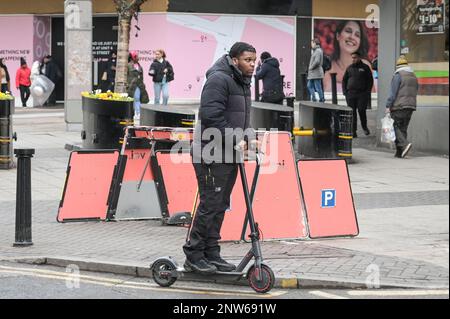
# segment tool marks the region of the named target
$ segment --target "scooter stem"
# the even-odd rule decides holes
[[[253,213],[252,204],[250,198],[248,184],[244,164],[243,162],[239,162],[239,167],[244,194],[247,210],[247,216],[251,232],[252,249],[255,260],[255,266],[257,270],[256,273],[256,278],[259,282],[261,280],[261,276],[262,268],[261,270],[262,257],[261,248],[259,240],[258,230],[255,222]],[[259,163],[256,164],[259,165]]]

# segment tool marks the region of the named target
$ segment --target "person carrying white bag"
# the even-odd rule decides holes
[[[401,55],[397,61],[396,68],[391,84],[391,92],[386,104],[386,113],[390,113],[390,116],[394,122],[393,125],[395,133],[395,140],[396,150],[395,157],[401,158],[405,158],[411,148],[412,144],[407,138],[407,130],[412,114],[416,109],[417,104],[418,82],[416,77],[411,67],[409,66],[405,56]]]
[[[387,113],[386,113],[385,117],[381,119],[382,128],[381,141],[383,143],[387,143],[391,144],[395,142],[396,138],[394,127],[394,121],[391,117],[389,112]]]

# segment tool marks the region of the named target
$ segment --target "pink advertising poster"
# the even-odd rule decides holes
[[[140,56],[140,62],[144,70],[145,83],[150,96],[153,97],[153,84],[148,72],[155,50],[160,49],[166,50],[167,60],[174,66],[175,80],[170,85],[170,100],[198,100],[205,80],[205,73],[222,55],[226,54],[233,44],[238,41],[248,42],[256,48],[258,58],[263,51],[267,51],[280,60],[281,72],[285,77],[285,95],[292,95],[295,91],[294,75],[295,67],[295,19],[290,17],[237,16],[233,15],[203,15],[181,14],[140,14],[138,25],[140,31],[136,34],[135,21],[131,32],[130,50],[137,50]]]
[[[17,70],[20,68],[20,58],[24,57],[30,68],[33,61],[33,16],[2,16],[0,20],[1,39],[0,40],[0,55],[8,69],[10,76],[10,86],[11,92],[16,98],[16,103],[20,98],[20,94],[16,87],[15,79]]]
[[[33,41],[33,45],[34,61],[41,61],[45,56],[50,54],[51,46],[51,18],[47,17],[35,16],[33,23],[34,30]]]
[[[30,70],[34,61],[39,60],[50,53],[51,29],[50,17],[27,16],[2,16],[0,20],[0,30],[1,34],[0,45],[0,56],[8,68],[10,76],[10,87],[11,93],[16,97],[16,105],[21,105],[20,100],[20,92],[17,90],[15,80],[17,71],[20,67],[20,58],[24,57]]]

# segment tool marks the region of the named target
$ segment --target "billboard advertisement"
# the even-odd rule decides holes
[[[417,34],[421,35],[424,34],[439,34],[444,33],[445,27],[445,4],[443,0],[417,0],[417,15],[418,23]]]
[[[269,52],[280,61],[281,72],[285,77],[285,95],[293,95],[295,91],[295,18],[289,17],[219,15],[167,14],[139,14],[137,28],[135,19],[130,36],[130,50],[138,51],[140,58],[140,63],[144,70],[144,79],[149,96],[153,97],[153,84],[148,72],[150,66],[154,58],[154,51],[162,49],[166,52],[167,58],[174,68],[175,80],[170,83],[170,100],[198,100],[205,80],[205,73],[222,55],[226,54],[233,44],[238,41],[248,42],[256,48],[258,57],[264,50]]]
[[[320,39],[321,44],[324,54],[330,57],[332,64],[331,69],[325,74],[324,81],[324,88],[325,92],[331,92],[331,73],[337,73],[337,92],[342,92],[342,79],[346,69],[352,62],[350,54],[358,50],[361,54],[363,62],[371,66],[371,62],[378,56],[378,29],[371,24],[366,26],[365,20],[351,19],[353,20],[333,19],[313,19],[314,36]],[[373,92],[376,91],[377,84],[374,82]]]

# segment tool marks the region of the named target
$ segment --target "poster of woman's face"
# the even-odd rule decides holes
[[[320,39],[322,49],[324,54],[330,57],[332,62],[332,68],[325,74],[324,83],[324,90],[331,93],[331,80],[330,73],[336,73],[338,92],[341,92],[341,86],[342,78],[347,68],[352,62],[351,53],[358,51],[361,55],[362,61],[370,66],[372,61],[378,56],[378,29],[374,27],[368,27],[364,20],[352,19],[354,20],[322,19],[314,19],[314,36]]]

